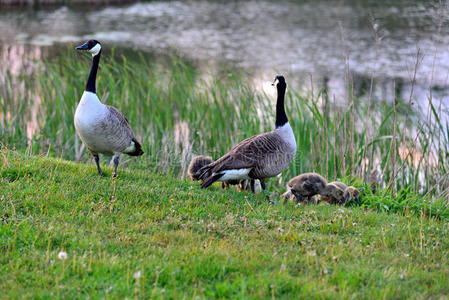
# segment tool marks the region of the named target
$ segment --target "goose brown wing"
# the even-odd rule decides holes
[[[231,169],[236,169],[253,168],[255,167],[268,156],[282,149],[282,141],[279,135],[273,132],[269,132],[251,137],[244,140],[235,146],[226,154],[215,162],[212,171],[214,173]]]

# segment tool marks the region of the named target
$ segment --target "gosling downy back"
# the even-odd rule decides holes
[[[199,170],[203,167],[213,162],[212,158],[210,156],[200,155],[193,158],[192,159],[188,167],[188,174],[192,181],[196,181],[200,180],[199,175],[200,175]]]
[[[310,200],[311,197],[318,194],[323,190],[327,183],[326,179],[320,175],[316,173],[305,173],[292,178],[287,184],[287,190],[290,190],[291,192],[296,198],[299,203],[305,200]]]
[[[325,186],[325,188],[320,192],[319,199],[317,200],[326,202],[330,204],[344,204],[344,190],[338,185],[334,183],[330,183]]]

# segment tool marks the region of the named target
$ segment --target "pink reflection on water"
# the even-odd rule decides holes
[[[29,140],[31,140],[33,136],[39,129],[38,112],[41,107],[42,100],[35,90],[27,86],[35,84],[33,76],[39,71],[39,62],[43,56],[41,47],[21,45],[2,45],[0,48],[0,84],[3,88],[1,100],[6,110],[0,111],[0,123],[7,124],[17,117],[17,114],[22,114],[26,117],[20,119],[25,123],[26,133]]]

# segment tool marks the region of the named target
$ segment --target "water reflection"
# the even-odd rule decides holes
[[[164,52],[168,49],[177,49],[186,57],[215,62],[230,61],[249,70],[257,78],[271,78],[274,73],[283,73],[295,78],[297,84],[311,88],[311,83],[320,88],[324,79],[328,77],[330,93],[339,98],[344,96],[344,81],[347,68],[356,75],[353,80],[375,77],[382,82],[394,79],[406,83],[412,81],[416,55],[419,48],[422,56],[416,75],[417,83],[424,91],[435,85],[447,90],[449,69],[449,17],[447,3],[412,1],[403,2],[375,1],[356,1],[346,0],[337,2],[319,1],[246,1],[239,2],[195,1],[184,2],[172,1],[161,1],[89,10],[79,10],[63,7],[45,10],[0,11],[0,42],[4,44],[15,43],[48,46],[58,42],[79,41],[94,37],[106,43],[156,52]],[[416,99],[423,98],[423,94],[417,94]]]
[[[28,108],[22,112],[27,116],[22,120],[25,120],[26,135],[30,140],[38,128],[37,114],[42,110],[41,106],[42,100],[39,95],[32,90],[27,89],[25,77],[30,76],[37,73],[39,67],[36,61],[42,59],[43,53],[42,49],[36,46],[14,45],[2,45],[0,48],[0,85],[2,94],[0,98],[10,100],[1,103],[6,109],[0,110],[0,123],[4,129],[6,124],[10,123],[12,118],[17,117],[11,114],[11,111],[17,111],[17,109],[6,108],[10,105],[26,107],[25,102],[32,100]]]

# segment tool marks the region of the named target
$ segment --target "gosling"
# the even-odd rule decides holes
[[[193,158],[190,163],[188,167],[188,174],[192,181],[196,181],[200,180],[200,175],[198,172],[201,168],[213,162],[212,158],[209,156],[201,155]]]
[[[305,173],[292,178],[287,184],[287,192],[283,194],[284,198],[284,204],[287,200],[287,198],[294,198],[288,193],[290,193],[295,197],[297,202],[304,202],[305,200],[308,202],[314,202],[313,196],[321,193],[326,186],[327,182],[325,178],[320,175],[316,173]]]
[[[353,200],[358,204],[360,204],[360,200],[359,199],[360,193],[358,189],[352,186],[350,186],[345,189],[345,190],[343,198],[345,199],[345,203],[350,201]]]
[[[321,191],[319,196],[318,198],[318,202],[326,202],[329,204],[344,204],[345,200],[344,195],[345,190],[341,189],[341,185],[339,185],[334,182],[335,183],[331,183],[327,184],[325,188]]]

